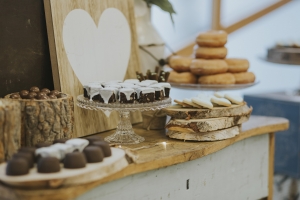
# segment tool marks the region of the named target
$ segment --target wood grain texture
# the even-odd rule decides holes
[[[193,133],[206,132],[213,131],[221,129],[223,129],[235,126],[243,123],[249,120],[250,114],[248,115],[237,116],[229,117],[214,118],[206,119],[196,119],[186,120],[172,119],[167,123],[166,128],[169,130],[182,132],[189,133],[187,132]]]
[[[102,13],[106,8],[111,7],[119,9],[124,15],[130,24],[131,34],[131,50],[130,57],[126,74],[124,78],[135,78],[135,72],[140,70],[138,52],[138,46],[135,27],[135,21],[133,9],[134,9],[132,0],[101,0],[103,1],[95,0],[66,0],[62,1],[58,0],[44,0],[45,4],[46,19],[49,38],[49,44],[52,63],[53,78],[55,87],[65,93],[72,95],[75,101],[77,96],[83,93],[83,87],[72,68],[67,57],[63,42],[63,37],[62,33],[64,20],[70,11],[77,9],[82,9],[88,12],[96,25]],[[75,118],[74,137],[79,137],[96,133],[115,128],[119,119],[117,113],[113,112],[108,119],[101,111],[93,111],[82,109],[75,105]],[[141,112],[136,112],[131,114],[131,119],[133,123],[142,122]],[[103,73],[105,73],[105,66],[103,66]],[[115,77],[108,77],[113,81]]]
[[[275,134],[274,132],[270,132],[269,135],[269,165],[268,184],[268,189],[269,193],[267,198],[268,200],[272,200],[273,198],[273,190],[274,168],[274,164],[275,146]]]
[[[69,95],[65,95],[65,97],[60,98],[52,100],[45,100],[41,101],[22,99],[21,100],[15,99],[10,99],[10,100],[18,103],[21,107],[21,121],[21,146],[30,146],[34,147],[38,143],[52,143],[55,139],[68,138],[72,138],[74,134],[74,106],[73,97]],[[10,94],[4,97],[9,98]]]
[[[17,152],[18,149],[21,145],[21,107],[19,103],[18,102],[2,99],[0,101],[0,156],[0,163],[10,159],[15,152]]]
[[[154,130],[146,131],[141,128],[141,124],[134,127],[136,133],[142,136],[146,139],[143,143],[132,145],[122,145],[122,148],[131,156],[132,162],[129,166],[119,172],[108,177],[91,183],[68,187],[63,187],[55,189],[26,190],[18,189],[12,189],[13,193],[18,197],[24,199],[42,199],[46,200],[61,199],[73,199],[79,195],[101,184],[128,176],[134,174],[164,167],[197,159],[211,154],[246,138],[267,133],[280,131],[288,129],[289,121],[284,118],[256,116],[251,116],[249,121],[243,124],[242,130],[240,134],[233,138],[225,140],[212,142],[185,142],[178,140],[169,139],[166,135],[166,130]],[[109,131],[101,134],[101,137],[110,135],[115,131]],[[2,185],[1,185],[4,191],[7,186]],[[161,143],[166,141],[166,146]],[[11,187],[6,189],[11,190]]]
[[[222,140],[235,137],[237,135],[240,133],[240,129],[239,126],[234,126],[232,127],[220,130],[212,131],[204,133],[197,133],[185,132],[175,131],[169,130],[167,133],[168,136],[173,139],[177,139],[187,141],[215,141]]]

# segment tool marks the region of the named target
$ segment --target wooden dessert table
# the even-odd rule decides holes
[[[272,199],[273,172],[275,132],[288,129],[290,123],[286,118],[255,116],[251,116],[249,121],[243,124],[241,133],[237,136],[233,138],[221,141],[209,142],[186,142],[167,138],[165,134],[166,130],[155,130],[145,131],[140,124],[134,126],[136,133],[146,138],[144,143],[132,145],[123,145],[118,147],[125,149],[128,155],[129,166],[115,174],[101,180],[85,184],[70,187],[66,187],[42,189],[34,189],[30,190],[11,188],[2,184],[0,186],[0,197],[4,199],[47,199],[51,200],[58,199],[131,199],[212,199],[258,199],[265,198]],[[113,133],[113,131],[108,131],[99,135],[104,137]]]

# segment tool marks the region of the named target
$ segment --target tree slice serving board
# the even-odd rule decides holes
[[[203,133],[197,133],[185,132],[173,131],[169,130],[167,133],[167,136],[171,137],[170,138],[183,140],[200,141],[213,141],[222,140],[234,137],[240,133],[240,126],[236,126],[220,130]]]
[[[194,119],[200,119],[215,118],[224,117],[237,116],[246,115],[252,112],[252,107],[248,107],[246,103],[242,104],[244,105],[233,105],[229,107],[215,107],[211,109],[188,108],[183,108],[180,106],[175,105],[164,109],[167,115],[168,115],[175,119],[187,119],[185,120]]]
[[[178,119],[171,119],[165,127],[169,130],[183,132],[199,133],[200,132],[208,132],[227,128],[235,126],[243,123],[249,120],[250,114],[250,113],[247,115],[228,117],[213,118],[207,119],[192,119],[188,120]]]
[[[90,182],[98,180],[108,176],[115,173],[128,166],[128,163],[125,157],[125,151],[121,149],[115,148],[111,148],[112,152],[112,156],[105,158],[102,162],[98,163],[88,163],[85,168],[77,169],[66,169],[61,166],[61,171],[56,173],[43,174],[37,172],[37,168],[35,167],[30,170],[29,174],[20,176],[7,176],[5,172],[6,170],[6,163],[0,164],[0,180],[6,184],[12,186],[16,186],[24,188],[35,188],[46,187],[55,188],[61,186],[65,186],[76,185]]]

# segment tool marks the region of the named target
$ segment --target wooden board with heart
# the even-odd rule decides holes
[[[55,88],[73,96],[75,101],[77,96],[83,93],[83,89],[82,85],[92,81],[123,80],[129,78],[135,78],[135,72],[140,70],[138,54],[138,48],[135,25],[133,0],[44,0],[48,35],[54,84]],[[75,120],[74,133],[74,137],[78,137],[92,134],[115,128],[118,121],[117,113],[112,113],[108,119],[102,112],[86,110],[75,106],[74,115]],[[131,119],[133,123],[141,122],[142,118],[140,112],[132,113]]]

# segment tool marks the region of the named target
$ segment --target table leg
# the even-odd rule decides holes
[[[275,133],[269,133],[269,174],[268,183],[269,191],[268,200],[272,200],[273,198],[273,185],[274,169],[274,161],[275,145]]]

